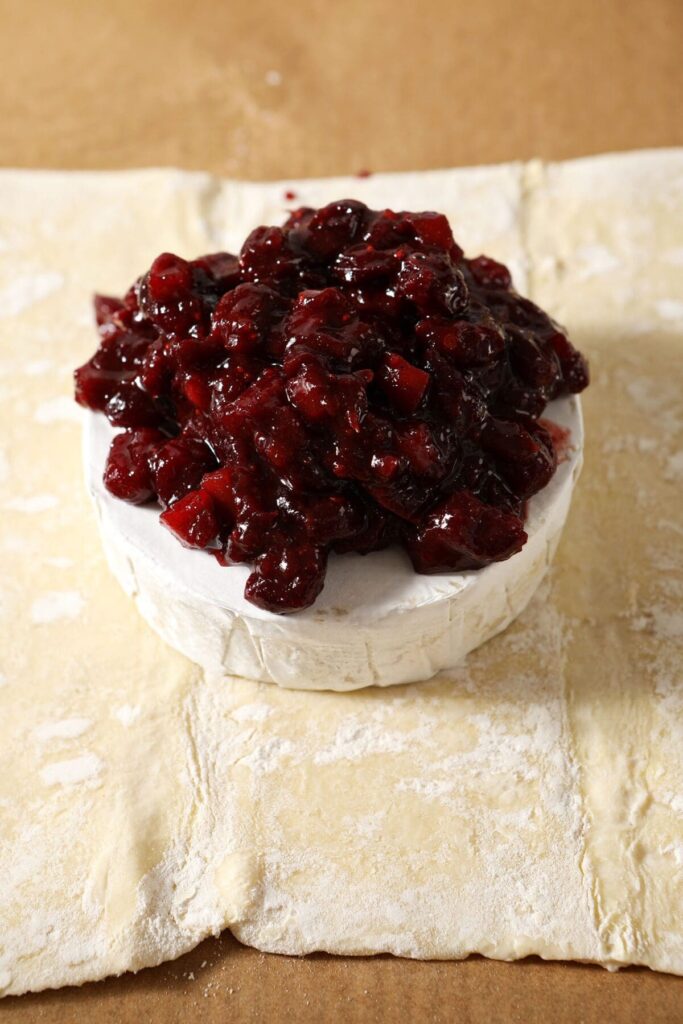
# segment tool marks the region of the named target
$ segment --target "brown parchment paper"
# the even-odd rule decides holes
[[[518,0],[391,2],[367,0],[289,2],[180,0],[0,0],[0,165],[17,167],[112,168],[169,165],[255,179],[451,166],[531,157],[562,158],[612,150],[683,144],[683,4],[678,0]],[[0,1016],[21,1022],[246,1021],[413,1021],[512,1022],[683,1022],[683,980],[634,968],[613,976],[599,968],[531,961],[506,965],[477,958],[461,963],[422,963],[385,958],[275,957],[246,949],[228,935],[206,942],[177,963],[93,985],[4,1001]]]

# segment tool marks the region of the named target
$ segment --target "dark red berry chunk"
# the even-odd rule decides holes
[[[254,604],[267,610],[277,609],[283,613],[295,611],[312,605],[323,588],[326,566],[326,556],[321,548],[304,541],[277,543],[258,559],[255,570],[248,578],[244,596]]]
[[[160,518],[183,544],[213,552],[223,566],[246,562],[253,567],[245,591],[247,599],[270,612],[287,613],[311,606],[323,587],[329,551],[367,553],[395,543],[404,545],[419,573],[472,570],[513,555],[525,543],[524,518],[527,500],[548,484],[557,465],[556,435],[538,421],[550,400],[588,386],[588,365],[561,329],[538,306],[514,292],[508,268],[488,257],[465,258],[443,214],[375,211],[351,198],[318,209],[295,209],[282,227],[258,227],[247,237],[239,256],[216,252],[191,261],[163,253],[121,299],[99,295],[94,302],[100,340],[96,353],[75,374],[76,399],[123,429],[112,442],[103,479],[113,495],[136,504],[156,499],[164,509]]]
[[[460,491],[453,494],[427,514],[416,529],[407,535],[407,547],[415,568],[422,573],[434,573],[457,570],[477,569],[492,562],[506,559],[521,549],[527,538],[520,517],[483,503],[468,491]]]
[[[144,428],[125,432],[116,436],[111,445],[104,472],[104,482],[108,490],[117,497],[135,504],[145,503],[156,496],[156,492],[152,468],[152,463],[157,451],[165,440],[164,435],[156,429]]]
[[[161,503],[166,506],[171,504],[198,486],[204,474],[215,465],[215,460],[210,449],[203,441],[189,437],[179,437],[167,441],[158,447],[152,461],[154,484],[155,491]]]
[[[166,509],[160,516],[161,522],[170,529],[185,546],[200,548],[211,548],[216,542],[220,527],[219,520],[215,513],[213,500],[207,492],[200,490],[189,493],[175,502],[172,507]]]
[[[425,395],[430,379],[429,373],[410,363],[396,352],[389,352],[385,357],[381,365],[377,379],[383,391],[392,404],[402,413],[411,414],[416,410]]]

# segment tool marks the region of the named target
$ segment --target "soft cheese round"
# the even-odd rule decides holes
[[[87,483],[97,511],[104,549],[112,570],[126,592],[134,598],[142,615],[165,641],[211,673],[227,673],[298,689],[352,690],[372,685],[385,686],[422,680],[457,664],[466,654],[502,630],[523,611],[547,570],[567,517],[572,491],[582,465],[583,425],[578,397],[558,399],[549,406],[545,416],[569,432],[569,444],[550,483],[530,501],[526,527],[529,538],[522,550],[510,558],[477,571],[435,575],[417,575],[403,549],[393,548],[365,555],[331,556],[325,586],[313,608],[282,617],[247,603],[242,593],[250,568],[245,565],[223,567],[204,551],[186,548],[160,523],[158,506],[134,506],[116,498],[107,491],[102,480],[107,451],[116,431],[103,416],[87,412],[84,437],[84,458]]]

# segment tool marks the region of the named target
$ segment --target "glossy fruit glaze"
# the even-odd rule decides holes
[[[587,387],[588,367],[563,330],[538,307],[514,291],[507,267],[487,257],[465,258],[443,214],[372,211],[356,200],[341,200],[318,210],[299,208],[282,227],[256,227],[237,256],[219,252],[192,261],[164,252],[121,300],[100,296],[94,301],[101,342],[94,356],[75,372],[76,399],[122,429],[112,443],[103,478],[110,493],[128,502],[160,502],[162,522],[186,545],[206,549],[227,566],[244,561],[253,567],[244,592],[248,600],[275,613],[293,612],[311,605],[323,587],[329,552],[369,552],[391,544],[402,544],[420,574],[476,569],[511,556],[525,544],[524,503],[549,482],[558,461],[553,438],[539,420],[549,400]]]

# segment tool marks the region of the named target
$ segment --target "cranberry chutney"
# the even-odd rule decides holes
[[[323,587],[329,551],[367,553],[395,543],[404,546],[418,573],[459,572],[507,559],[525,545],[525,502],[549,482],[558,462],[552,435],[539,420],[549,401],[587,387],[588,365],[546,313],[514,291],[507,268],[484,256],[466,260],[442,214],[375,212],[355,200],[342,200],[317,210],[299,209],[281,227],[257,227],[244,243],[239,258],[222,252],[191,261],[163,253],[121,300],[99,297],[94,301],[101,340],[96,354],[76,372],[76,399],[122,429],[111,444],[103,478],[109,493],[132,503],[160,502],[162,522],[187,546],[207,549],[224,565],[243,562],[253,566],[244,591],[248,601],[278,614],[310,607]]]

